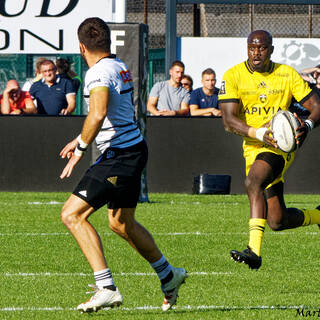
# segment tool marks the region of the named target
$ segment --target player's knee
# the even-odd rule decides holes
[[[118,209],[120,210],[116,210],[110,214],[109,215],[109,227],[112,231],[116,233],[122,237],[127,240],[130,238],[130,234],[134,225],[135,221],[132,214],[127,212],[125,209]]]
[[[245,180],[245,187],[247,191],[248,194],[251,194],[262,190],[261,185],[261,184],[255,177],[251,176],[247,176]]]
[[[285,225],[284,221],[280,220],[272,220],[268,219],[268,226],[274,231],[281,231],[285,229],[286,229],[286,225]]]
[[[129,237],[127,232],[127,228],[126,223],[122,222],[117,219],[111,219],[113,220],[109,220],[109,228],[114,232],[123,238],[127,240]]]
[[[79,216],[75,214],[71,211],[70,211],[68,207],[63,207],[62,211],[60,216],[61,220],[65,226],[69,229],[70,229],[80,221],[80,220]]]
[[[111,220],[109,220],[109,228],[114,232],[118,234],[120,231],[121,233],[122,228],[120,223],[117,220],[113,219]]]

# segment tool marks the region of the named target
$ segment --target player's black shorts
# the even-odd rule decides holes
[[[73,194],[84,200],[97,210],[101,207],[107,204],[109,209],[126,208],[132,208],[136,207],[139,198],[141,183],[141,174],[146,165],[148,156],[147,144],[143,141],[135,145],[127,148],[108,148],[87,171],[73,192]]]

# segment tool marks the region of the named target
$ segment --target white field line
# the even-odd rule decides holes
[[[243,235],[247,236],[249,232],[233,232],[235,233],[229,232],[201,232],[198,231],[194,232],[180,232],[158,233],[152,233],[152,235],[157,236],[226,236]],[[20,232],[15,233],[0,233],[0,237],[19,236],[26,236],[24,237],[32,236],[36,237],[41,236],[71,236],[71,234],[67,232],[63,232],[59,233],[60,232],[46,233],[36,233]],[[293,232],[287,231],[289,232],[276,232],[268,231],[264,234],[276,236],[288,235],[292,235],[296,236],[300,234],[303,235],[308,235],[315,236],[319,234],[319,232],[307,232],[303,233]],[[100,233],[100,235],[107,236],[117,236],[113,233]]]
[[[248,306],[237,306],[215,305],[203,305],[195,306],[188,305],[184,306],[177,306],[172,308],[178,310],[222,310],[226,311],[231,310],[229,311],[244,310],[290,310],[294,309],[296,310],[305,308],[305,310],[310,309],[303,306],[295,306],[291,305],[285,306],[275,306],[271,305],[271,306],[266,305]],[[76,308],[51,307],[5,307],[0,309],[0,311],[4,312],[35,311],[76,311]],[[118,309],[114,309],[110,312],[126,311],[147,310],[145,311],[152,310],[161,310],[160,306],[142,306],[140,307],[122,307]]]
[[[51,272],[29,273],[12,273],[6,272],[8,273],[0,273],[0,278],[1,276],[10,277],[92,277],[92,273],[61,273]],[[188,272],[189,277],[190,276],[213,276],[228,275],[232,275],[232,273],[230,272]],[[156,273],[151,272],[149,273],[126,273],[122,272],[120,273],[113,273],[114,276],[125,276],[123,277],[132,276],[156,276]]]
[[[188,235],[194,236],[192,235],[199,236],[203,236],[218,235],[216,234],[223,235],[227,235],[228,233],[213,233],[209,232],[210,233],[197,231],[195,232],[179,232],[159,233],[152,233],[152,235],[161,236],[190,236]],[[69,236],[72,235],[68,232],[58,233],[59,232],[47,233],[30,233],[18,232],[16,233],[0,233],[0,236],[5,236],[3,237],[10,236]],[[112,233],[108,232],[110,233],[100,233],[100,235],[107,236],[116,236],[116,234]],[[242,232],[244,233],[237,233],[240,234],[247,235],[247,233]],[[233,235],[234,235],[234,233],[230,233],[228,234]]]
[[[173,204],[192,205],[199,205],[203,204],[205,205],[210,204],[208,205],[212,204],[214,203],[203,203],[198,201],[193,202],[175,201],[171,200],[173,201],[167,202],[158,202],[164,204],[168,204],[175,205]],[[33,201],[31,202],[27,202],[28,205],[60,205],[65,203],[66,202],[51,201],[43,202],[37,201]],[[239,205],[239,203],[237,202],[226,202],[222,201],[220,202],[213,202],[215,203],[213,204],[221,205],[228,205],[232,206]]]
[[[51,205],[62,205],[66,202],[51,201],[43,202],[38,201],[28,202],[21,201],[23,202],[16,201],[18,202],[14,202],[18,205]],[[12,206],[13,202],[0,202],[0,205],[3,206]]]

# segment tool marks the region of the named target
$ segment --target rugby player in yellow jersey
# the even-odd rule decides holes
[[[320,209],[309,210],[285,207],[283,194],[284,173],[292,163],[296,152],[284,153],[277,148],[277,144],[273,137],[272,132],[268,127],[269,122],[278,110],[288,110],[293,97],[310,111],[309,118],[303,122],[299,118],[300,126],[297,130],[296,139],[300,148],[307,135],[315,125],[319,124],[320,114],[320,102],[317,94],[310,89],[308,85],[292,67],[272,62],[270,58],[273,52],[272,37],[269,32],[262,30],[252,31],[247,40],[248,46],[248,60],[237,65],[228,70],[224,75],[219,95],[219,101],[222,112],[223,122],[226,130],[234,133],[243,136],[243,147],[246,164],[246,175],[245,184],[250,204],[249,239],[248,248],[242,251],[230,250],[231,257],[237,262],[244,262],[252,269],[258,269],[261,265],[261,246],[266,222],[273,231],[276,231],[314,224],[320,224]]]

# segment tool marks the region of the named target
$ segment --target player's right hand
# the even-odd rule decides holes
[[[60,176],[61,179],[67,178],[71,176],[72,173],[74,168],[79,161],[81,160],[82,156],[78,156],[74,154],[73,154],[69,160],[67,164],[63,170]]]
[[[60,155],[60,157],[64,159],[66,156],[69,160],[73,154],[73,153],[76,148],[78,144],[78,142],[76,138],[75,139],[68,143],[61,151],[59,155]]]
[[[60,176],[61,180],[62,179],[66,177],[70,177],[71,174],[75,165],[79,162],[82,157],[83,156],[78,156],[74,155],[74,152],[78,144],[77,138],[76,138],[70,142],[62,149],[60,153],[60,157],[63,159],[65,158],[69,159],[69,160],[63,171]]]
[[[263,138],[265,143],[275,148],[278,148],[277,142],[274,138],[273,135],[273,131],[270,129],[268,129],[265,133]]]

